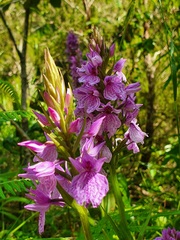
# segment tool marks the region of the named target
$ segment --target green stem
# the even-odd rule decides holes
[[[87,240],[93,240],[92,235],[90,230],[90,226],[88,216],[88,212],[86,208],[82,206],[81,206],[75,202],[73,202],[73,207],[76,209],[79,214],[83,230],[84,235],[84,239]]]
[[[116,201],[117,204],[120,217],[119,232],[122,234],[118,234],[120,240],[131,240],[133,239],[131,234],[128,228],[128,226],[125,214],[125,209],[120,190],[117,177],[116,170],[115,158],[114,157],[111,161],[110,168],[110,174],[112,187]]]
[[[93,240],[90,229],[90,227],[88,215],[88,210],[84,207],[80,205],[62,188],[60,184],[58,184],[57,187],[62,196],[66,203],[78,212],[81,222],[83,230],[84,235],[84,239],[87,240]]]

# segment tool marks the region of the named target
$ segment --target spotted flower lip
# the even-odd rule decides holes
[[[104,98],[105,98],[112,101],[119,99],[125,99],[126,97],[125,85],[122,83],[122,79],[118,76],[114,75],[112,76],[106,76],[104,80],[105,88],[103,92]]]
[[[90,204],[94,207],[95,207],[99,206],[103,198],[107,193],[109,189],[108,181],[105,175],[104,175],[100,173],[102,168],[102,166],[106,160],[106,157],[98,159],[95,158],[87,153],[88,152],[84,149],[82,156],[76,159],[70,158],[70,160],[73,166],[78,170],[79,174],[75,176],[72,180],[71,190],[71,194],[76,200],[80,205],[89,206]]]
[[[84,85],[74,90],[74,94],[77,100],[78,100],[78,104],[77,107],[80,108],[85,108],[88,114],[96,110],[100,105],[99,93],[94,86],[90,86]]]
[[[80,77],[78,78],[78,82],[81,83],[85,83],[90,85],[94,85],[100,82],[100,78],[98,76],[98,72],[97,67],[92,64],[91,62],[87,62],[86,64],[82,65],[82,67],[81,68],[77,68],[77,71]]]

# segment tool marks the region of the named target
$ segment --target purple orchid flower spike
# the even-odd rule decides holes
[[[78,39],[76,35],[75,36],[74,32],[70,31],[68,34],[66,42],[67,47],[66,51],[68,54],[69,55],[75,55],[78,48],[79,48]]]
[[[66,51],[68,58],[69,66],[72,78],[73,78],[73,86],[76,87],[78,86],[78,81],[79,75],[77,71],[77,68],[81,66],[82,63],[83,65],[82,55],[81,51],[79,47],[78,38],[76,34],[75,35],[72,31],[68,33],[66,44]]]
[[[73,165],[77,170],[80,173],[72,179],[71,192],[72,196],[74,197],[79,204],[88,207],[90,204],[95,208],[99,206],[103,198],[107,193],[109,189],[108,181],[105,175],[101,174],[102,166],[106,160],[106,158],[103,158],[97,159],[91,156],[85,151],[83,151],[83,155],[79,158],[75,159],[70,158],[70,160]]]
[[[162,232],[162,236],[160,237],[155,238],[154,240],[180,240],[180,231],[176,231],[173,227],[173,229],[169,228],[168,229],[164,229]]]
[[[19,146],[24,146],[28,148],[38,154],[34,157],[33,161],[35,162],[39,161],[43,159],[45,161],[55,161],[57,159],[58,155],[56,148],[56,147],[53,142],[48,141],[45,143],[44,144],[39,142],[35,140],[30,140],[26,141],[18,143]]]

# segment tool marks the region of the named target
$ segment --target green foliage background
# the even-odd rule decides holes
[[[68,64],[65,53],[65,43],[68,32],[72,30],[77,34],[84,57],[87,51],[88,40],[93,31],[93,27],[97,27],[109,47],[114,41],[116,45],[116,60],[122,57],[127,59],[124,72],[129,83],[140,81],[142,88],[137,97],[137,103],[143,103],[138,120],[142,129],[148,133],[149,137],[141,148],[141,153],[135,155],[124,153],[118,171],[120,188],[123,194],[129,226],[134,235],[134,239],[154,239],[164,227],[170,226],[180,230],[180,139],[179,127],[180,105],[179,101],[180,53],[180,3],[176,0],[153,0],[135,0],[131,1],[119,0],[86,1],[52,0],[29,1],[21,0],[14,1],[6,0],[0,0],[0,10],[3,14],[16,42],[18,49],[22,49],[25,10],[30,8],[29,27],[27,45],[26,64],[28,84],[27,96],[27,109],[23,111],[21,107],[21,79],[20,74],[21,64],[16,48],[10,37],[7,28],[0,19],[0,31],[0,163],[1,175],[0,173],[1,218],[0,223],[1,227],[0,238],[5,239],[82,239],[79,220],[74,212],[69,208],[64,209],[54,208],[47,213],[45,233],[40,237],[37,232],[37,214],[24,210],[23,205],[30,202],[24,197],[26,188],[31,184],[27,181],[21,180],[16,176],[32,158],[31,154],[26,152],[18,147],[17,143],[28,137],[35,140],[43,141],[42,132],[32,115],[31,110],[40,110],[41,97],[37,89],[42,89],[42,81],[40,75],[43,69],[44,61],[44,49],[48,47],[56,63],[61,69],[66,82],[69,78]],[[113,198],[110,193],[104,201],[103,206],[109,214],[104,214],[102,209],[90,210],[92,218],[99,220],[99,225],[92,227],[94,239],[117,239],[109,220],[118,221]],[[24,129],[24,133],[18,130],[18,126],[23,129],[23,118],[28,119],[28,128]],[[26,155],[26,162],[22,161]]]

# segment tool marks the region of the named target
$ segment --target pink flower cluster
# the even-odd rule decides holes
[[[90,50],[87,56],[87,60],[78,68],[73,65],[72,72],[75,81],[73,93],[77,103],[75,111],[75,120],[71,120],[72,106],[72,93],[69,88],[66,93],[62,86],[61,93],[57,86],[54,91],[52,85],[45,76],[49,90],[44,92],[44,99],[47,105],[47,110],[45,115],[34,112],[38,120],[45,130],[47,141],[43,143],[33,140],[22,142],[18,145],[26,147],[32,151],[35,155],[33,160],[34,164],[24,169],[27,172],[18,176],[31,179],[35,186],[29,190],[27,197],[35,202],[25,206],[26,209],[39,212],[39,233],[44,232],[45,214],[51,205],[57,205],[63,207],[66,203],[62,196],[62,189],[73,199],[80,205],[98,207],[109,190],[109,186],[106,172],[103,168],[104,163],[110,163],[112,156],[112,151],[108,147],[106,143],[114,138],[114,143],[123,124],[127,129],[122,139],[126,144],[128,149],[135,153],[139,152],[138,143],[144,143],[144,137],[148,135],[142,131],[137,123],[137,117],[141,104],[135,104],[135,93],[140,90],[140,84],[137,82],[128,85],[125,76],[122,71],[126,60],[122,58],[110,68],[108,68],[108,60],[114,55],[115,45],[113,45],[108,49],[95,43],[95,46],[90,45]],[[71,60],[76,59],[76,53],[79,53],[76,39],[72,33],[68,36],[69,49],[68,52],[70,64],[78,62]],[[50,78],[56,72],[52,63],[53,73],[47,72]],[[74,54],[73,58],[69,56],[71,52]],[[48,72],[51,65],[48,62]]]
[[[133,154],[139,152],[138,143],[144,144],[144,137],[148,135],[142,131],[137,123],[137,115],[142,104],[135,104],[135,95],[140,89],[140,83],[138,82],[128,84],[125,76],[122,71],[126,60],[122,58],[114,64],[114,66],[109,69],[107,67],[108,65],[107,60],[114,55],[114,51],[115,45],[112,45],[109,50],[108,56],[101,53],[108,49],[103,50],[96,43],[96,46],[90,46],[90,51],[87,55],[87,60],[80,68],[76,68],[79,75],[78,82],[82,84],[73,91],[76,101],[77,99],[77,106],[75,110],[76,117],[82,119],[86,118],[86,121],[91,125],[95,121],[104,116],[104,119],[98,134],[98,136],[103,140],[106,133],[109,138],[113,137],[122,126],[123,124],[126,126],[127,130],[124,136],[128,150],[133,150]]]

